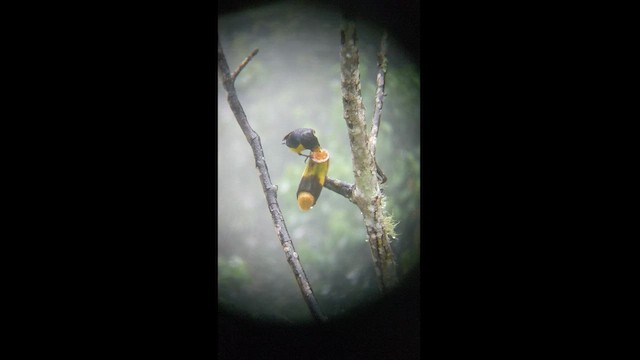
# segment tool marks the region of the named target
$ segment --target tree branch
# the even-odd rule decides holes
[[[242,70],[248,63],[258,52],[259,50],[256,48],[244,59],[238,67],[231,75],[232,78],[235,82],[235,79]]]
[[[371,138],[367,138],[364,111],[362,101],[359,68],[359,57],[356,42],[355,24],[351,21],[344,20],[342,25],[341,38],[341,73],[344,116],[347,126],[352,153],[355,182],[355,187],[352,192],[351,201],[355,203],[361,211],[368,236],[368,240],[378,280],[379,287],[383,292],[387,291],[398,282],[395,262],[385,226],[385,215],[383,205],[384,196],[381,192],[377,178],[377,167],[374,155],[371,150]]]
[[[377,87],[375,98],[375,104],[374,113],[372,121],[372,128],[370,138],[370,151],[375,158],[377,139],[381,117],[383,103],[385,80],[385,76],[387,68],[387,61],[386,56],[387,46],[386,42],[388,33],[384,32],[381,40],[380,49],[378,53],[378,71],[376,79]]]
[[[326,176],[325,180],[324,187],[341,195],[351,201],[353,190],[355,185],[347,183],[343,181],[327,177]]]
[[[352,159],[354,168],[355,182],[357,189],[366,194],[372,193],[376,188],[371,176],[366,176],[360,169],[365,169],[365,172],[373,168],[373,159],[368,147],[368,140],[366,136],[366,125],[364,110],[364,106],[362,102],[359,67],[359,58],[358,49],[355,44],[355,36],[356,38],[355,25],[351,22],[343,22],[341,56],[341,74],[344,117],[348,128],[348,132],[352,153]],[[374,175],[372,171],[370,175]]]
[[[387,61],[386,57],[387,47],[387,34],[385,30],[383,34],[380,45],[380,49],[378,53],[378,71],[376,79],[377,87],[375,98],[375,102],[374,113],[372,121],[372,127],[369,144],[372,155],[375,160],[377,139],[381,118],[383,103],[385,80],[385,76],[387,69]],[[376,159],[376,170],[381,184],[386,182],[387,178],[386,176],[379,166]]]
[[[315,298],[311,287],[289,234],[277,200],[277,186],[272,184],[259,135],[252,129],[237,96],[234,84],[235,78],[257,52],[257,48],[243,61],[235,72],[231,74],[218,37],[218,71],[222,79],[223,85],[228,94],[227,99],[230,107],[237,121],[252,149],[256,167],[259,172],[259,176],[276,232],[279,238],[287,259],[306,303],[313,317],[318,321],[327,321],[327,317],[322,312]]]

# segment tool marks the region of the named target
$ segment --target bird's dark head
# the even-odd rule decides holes
[[[317,151],[320,147],[319,141],[315,135],[315,130],[308,128],[298,128],[289,133],[283,138],[282,143],[289,147],[293,152],[300,153],[304,150]]]

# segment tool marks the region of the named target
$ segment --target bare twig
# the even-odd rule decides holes
[[[259,49],[256,48],[243,60],[235,71],[231,74],[231,78],[235,81],[235,79],[242,70],[254,56],[258,53]]]
[[[372,128],[370,138],[370,151],[375,158],[376,148],[376,144],[381,118],[383,103],[385,80],[385,76],[387,68],[387,61],[386,56],[387,46],[386,42],[388,33],[384,32],[381,40],[380,49],[378,53],[378,71],[376,79],[377,87],[375,98],[375,104],[372,122]]]
[[[233,113],[253,151],[256,167],[259,172],[259,176],[276,232],[279,238],[289,264],[296,279],[305,301],[313,317],[319,321],[327,321],[327,317],[322,312],[315,298],[309,282],[289,234],[277,200],[277,186],[272,185],[259,135],[252,129],[245,114],[237,96],[234,84],[235,77],[257,52],[257,48],[241,63],[234,75],[230,74],[228,65],[218,38],[218,70],[222,79],[223,85],[228,94],[227,99]]]
[[[378,71],[376,79],[377,85],[375,100],[374,114],[372,121],[372,127],[369,144],[372,155],[375,160],[377,139],[381,118],[383,104],[385,81],[385,76],[387,69],[387,61],[386,57],[387,47],[387,34],[385,30],[383,34],[380,45],[380,50],[378,53]],[[387,177],[378,165],[376,159],[376,168],[377,174],[381,183],[386,183]]]

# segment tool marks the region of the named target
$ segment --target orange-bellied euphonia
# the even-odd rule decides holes
[[[287,145],[292,151],[311,160],[306,165],[298,189],[297,194],[298,204],[301,210],[306,211],[313,207],[317,201],[323,188],[328,171],[329,163],[329,152],[321,147],[313,129],[307,128],[298,128],[289,133],[283,138],[282,143]],[[309,155],[301,154],[305,150],[310,150]]]
[[[289,147],[291,151],[295,152],[302,156],[308,157],[310,156],[300,153],[305,150],[309,150],[312,152],[320,150],[320,145],[316,136],[315,135],[315,130],[308,128],[299,128],[289,133],[283,138],[282,143]]]

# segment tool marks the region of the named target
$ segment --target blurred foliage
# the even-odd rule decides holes
[[[315,128],[321,146],[331,153],[329,177],[353,183],[351,152],[344,120],[340,84],[340,14],[325,8],[297,3],[278,3],[219,18],[220,40],[232,70],[256,47],[261,50],[239,76],[235,86],[252,128],[260,135],[272,182],[278,186],[278,200],[289,232],[321,308],[332,319],[379,296],[374,268],[361,215],[357,207],[341,196],[324,188],[314,208],[307,212],[300,211],[296,201],[296,191],[305,165],[303,158],[288,150],[281,142],[285,134],[298,127]],[[226,93],[218,83],[218,287],[220,304],[258,318],[288,322],[312,321],[276,235],[257,174],[251,150],[226,102]],[[383,188],[387,197],[387,211],[392,214],[398,236],[392,244],[401,276],[419,264],[420,204],[420,98],[419,67],[411,62],[390,34],[384,105],[377,147],[377,161],[389,179]],[[382,30],[371,24],[357,22],[363,99],[369,123],[373,114],[377,72],[376,57]]]
[[[251,279],[245,263],[241,257],[233,256],[229,258],[218,257],[218,284],[220,292],[220,301],[227,304],[233,304],[238,296],[236,289],[251,284]]]

